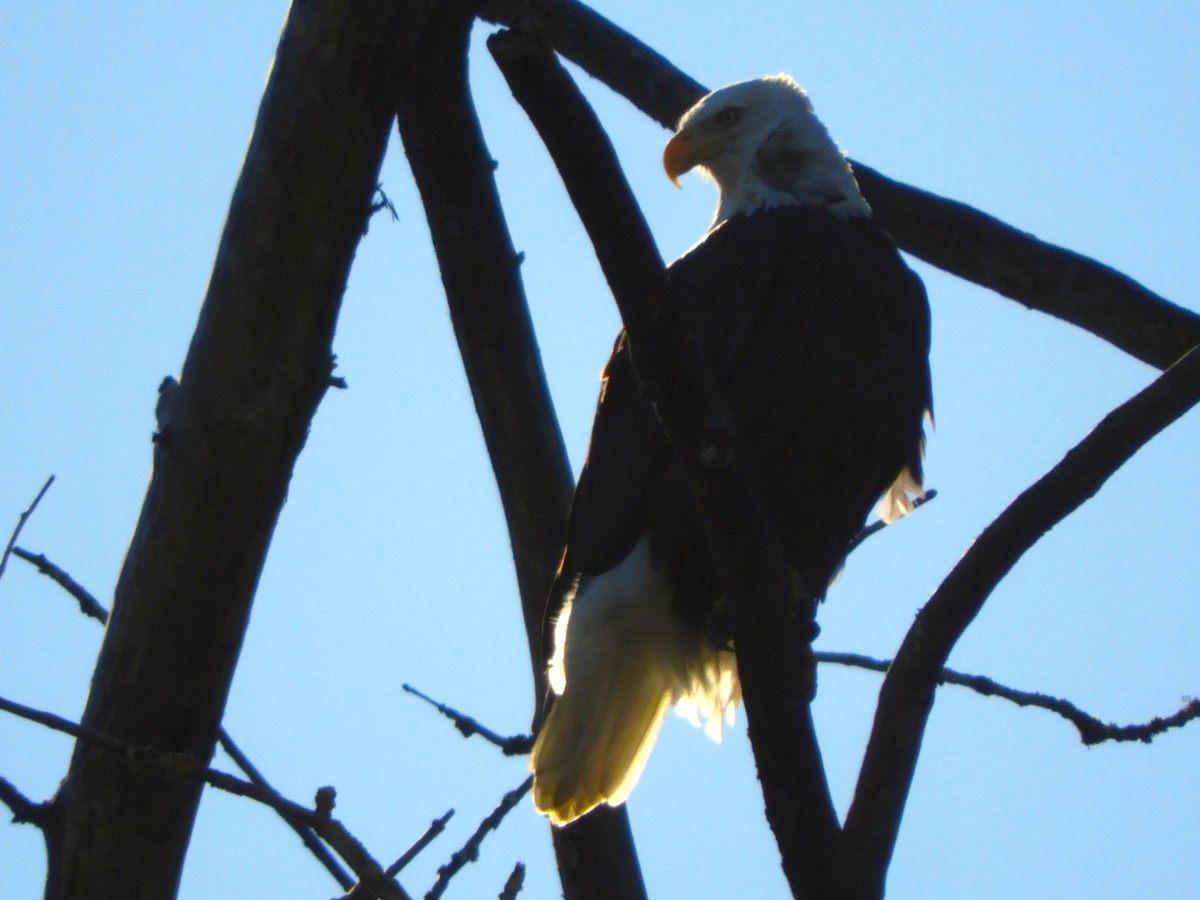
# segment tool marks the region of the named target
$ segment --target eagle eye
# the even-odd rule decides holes
[[[738,107],[727,107],[719,112],[715,120],[723,127],[730,127],[737,123],[741,118],[742,110]]]

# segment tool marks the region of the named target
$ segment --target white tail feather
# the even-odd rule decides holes
[[[650,566],[648,540],[643,538],[625,560],[612,570],[587,581],[577,597],[569,599],[555,627],[555,651],[550,663],[550,681],[558,696],[540,730],[530,759],[535,806],[556,824],[568,823],[600,804],[618,805],[626,800],[644,769],[669,705],[675,703],[678,711],[704,730],[719,741],[724,719],[731,720],[740,693],[733,653],[714,648],[704,636],[678,622],[671,610],[670,595],[664,576]]]

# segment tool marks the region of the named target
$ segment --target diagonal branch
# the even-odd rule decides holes
[[[1094,260],[1044,242],[970,207],[889,179],[862,163],[852,162],[863,193],[901,249],[1030,307],[1082,327],[1135,357],[1164,370],[1200,341],[1200,315],[1170,303],[1126,276]],[[673,128],[679,117],[706,89],[640,41],[576,0],[487,0],[480,15],[487,20],[507,25],[534,22],[549,38],[557,50],[667,128]]]
[[[961,673],[945,667],[939,678],[938,684],[950,684],[967,688],[985,696],[995,696],[1019,706],[1040,708],[1059,715],[1075,726],[1084,744],[1091,745],[1106,742],[1137,742],[1149,743],[1157,736],[1170,729],[1181,727],[1200,718],[1200,700],[1193,698],[1186,699],[1180,709],[1165,717],[1155,716],[1146,722],[1127,725],[1108,724],[1081,709],[1070,701],[1038,692],[1023,691],[1003,685],[988,677]],[[864,669],[886,674],[894,663],[890,660],[882,660],[855,653],[816,651],[814,656],[818,664],[824,663]]]
[[[532,776],[528,776],[518,787],[505,794],[495,809],[486,816],[461,848],[453,854],[448,862],[439,868],[435,883],[426,894],[424,900],[436,900],[442,896],[454,876],[466,865],[478,859],[481,845],[488,833],[497,829],[507,815],[528,792],[532,784]]]
[[[14,553],[14,549],[20,533],[40,502],[55,480],[55,476],[51,474],[28,507],[20,514],[16,525],[3,552],[0,556],[0,576],[1,578],[6,568],[9,557]]]
[[[408,896],[392,877],[387,875],[356,838],[347,831],[342,823],[331,817],[333,791],[329,787],[319,790],[316,808],[312,810],[285,798],[276,791],[204,765],[197,758],[178,753],[165,753],[152,747],[133,745],[83,724],[0,697],[0,710],[94,745],[147,772],[152,772],[160,780],[186,780],[208,785],[231,794],[253,800],[273,809],[286,819],[301,822],[315,831],[346,861],[361,881],[371,885],[377,896],[391,900],[407,900]],[[48,815],[52,807],[43,804],[40,816]]]
[[[1200,342],[1200,316],[1166,300],[1120,272],[1090,258],[1040,240],[970,206],[891,180],[862,163],[854,162],[855,176],[882,226],[893,234],[901,248],[933,265],[992,290],[1018,302],[1078,326],[1160,370],[1167,368]]]
[[[16,824],[32,824],[39,827],[43,827],[47,813],[47,804],[33,801],[28,798],[14,785],[5,778],[0,777],[0,802],[4,803],[14,815],[12,821]]]
[[[108,621],[108,611],[90,592],[71,577],[67,572],[47,558],[44,554],[34,554],[18,546],[13,548],[12,554],[36,567],[40,573],[48,577],[75,599],[84,615],[104,624]]]
[[[824,896],[839,830],[812,725],[809,705],[814,687],[811,647],[812,622],[794,614],[797,586],[768,525],[751,467],[737,447],[736,430],[696,345],[674,314],[662,261],[600,123],[547,44],[527,32],[493,34],[488,45],[511,89],[546,144],[591,241],[625,323],[637,369],[696,496],[734,615],[734,637],[750,733],[770,822],[783,857],[785,872],[797,896]]]
[[[464,2],[446,0],[428,20],[412,66],[403,80],[397,106],[399,131],[426,214],[455,333],[506,516],[515,562],[538,702],[546,688],[541,634],[544,605],[561,550],[574,482],[548,390],[519,271],[519,258],[512,244],[493,175],[495,165],[485,145],[469,91],[466,58],[472,15]]]
[[[399,130],[425,209],[460,350],[505,511],[515,561],[537,701],[546,693],[542,623],[545,604],[563,545],[573,480],[547,389],[518,270],[518,260],[507,231],[493,175],[494,164],[484,144],[467,85],[466,53],[473,12],[460,0],[439,3],[424,32],[417,63],[402,83],[397,107]],[[553,831],[554,849],[567,900],[591,897],[601,884],[609,897],[641,900],[645,893],[626,809],[607,809],[572,828]]]
[[[87,589],[76,581],[62,568],[42,554],[34,554],[20,547],[15,547],[12,554],[28,562],[61,587],[76,600],[83,614],[103,624],[108,620],[109,612]],[[282,818],[296,833],[309,851],[327,870],[343,889],[349,889],[355,882],[336,860],[310,827],[277,808]],[[251,782],[266,790],[275,790],[222,726],[218,734],[218,742],[221,747]]]
[[[231,201],[196,327],[178,379],[163,382],[152,474],[121,572],[82,719],[89,727],[135,745],[154,746],[191,759],[207,759],[213,750],[259,579],[295,466],[320,400],[330,385],[333,334],[351,263],[367,223],[391,126],[396,78],[405,64],[421,3],[311,1],[291,4]],[[127,900],[175,895],[201,794],[197,781],[162,779],[87,741],[79,741],[55,803],[62,812],[60,834],[49,851],[46,897],[58,900],[119,896]]]
[[[863,895],[879,895],[890,859],[936,686],[952,648],[995,587],[1029,547],[1099,490],[1103,483],[1144,444],[1200,401],[1200,350],[1194,350],[1146,388],[1106,416],[1061,462],[1017,498],[978,538],[919,613],[884,680],[872,732],[854,798],[845,823],[846,855],[843,861],[847,876],[867,886]]]
[[[481,724],[477,720],[434,699],[408,684],[402,684],[403,689],[433,706],[437,711],[451,720],[459,732],[465,737],[479,735],[491,744],[500,748],[504,755],[509,756],[529,754],[532,744],[532,737],[528,735],[517,735],[505,737]]]

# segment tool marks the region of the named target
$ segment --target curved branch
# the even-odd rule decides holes
[[[467,51],[472,15],[463,3],[446,1],[429,17],[412,66],[403,78],[397,104],[399,131],[425,211],[455,333],[505,513],[514,556],[534,678],[536,706],[546,690],[542,627],[545,602],[562,548],[574,481],[548,390],[519,271],[519,259],[511,241],[493,174],[495,165],[485,145],[467,83]]]
[[[846,855],[843,861],[847,877],[871,885],[864,895],[881,893],[934,693],[950,651],[994,588],[1029,547],[1099,490],[1103,483],[1144,444],[1200,401],[1200,350],[1194,350],[1145,389],[1106,416],[1059,464],[1023,493],[978,538],[919,613],[885,678],[864,762],[845,827]]]
[[[426,23],[417,64],[402,83],[397,107],[400,133],[425,208],[455,330],[505,512],[515,559],[537,702],[547,691],[541,631],[545,603],[562,549],[574,482],[548,393],[518,271],[519,262],[508,234],[493,176],[494,164],[486,149],[467,86],[466,53],[472,14],[467,4],[443,0]],[[611,897],[640,898],[646,897],[627,814],[624,809],[607,809],[570,829],[555,829],[552,840],[567,900],[590,897],[601,884]]]
[[[488,46],[512,90],[548,148],[591,241],[625,323],[636,368],[693,490],[734,615],[734,638],[750,734],[770,824],[780,849],[785,873],[796,896],[825,896],[839,830],[811,719],[810,703],[814,686],[811,650],[812,620],[794,611],[804,606],[795,575],[786,565],[767,520],[750,464],[737,447],[736,429],[695,343],[675,315],[663,264],[606,136],[590,107],[546,44],[530,33],[506,32],[490,37]]]
[[[1164,370],[1200,341],[1200,315],[1165,300],[1126,276],[1092,259],[1041,241],[975,209],[887,178],[860,162],[852,161],[860,186],[880,220],[901,248],[943,269],[994,290],[1018,302],[1084,328],[1131,355]],[[707,90],[637,39],[575,0],[488,0],[481,17],[505,25],[534,21],[563,55],[625,97],[667,129]]]

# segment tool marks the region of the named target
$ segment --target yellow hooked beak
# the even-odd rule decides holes
[[[663,163],[667,176],[676,187],[680,187],[679,177],[692,169],[699,163],[698,152],[692,138],[688,133],[681,131],[673,136],[665,146],[663,156]]]

